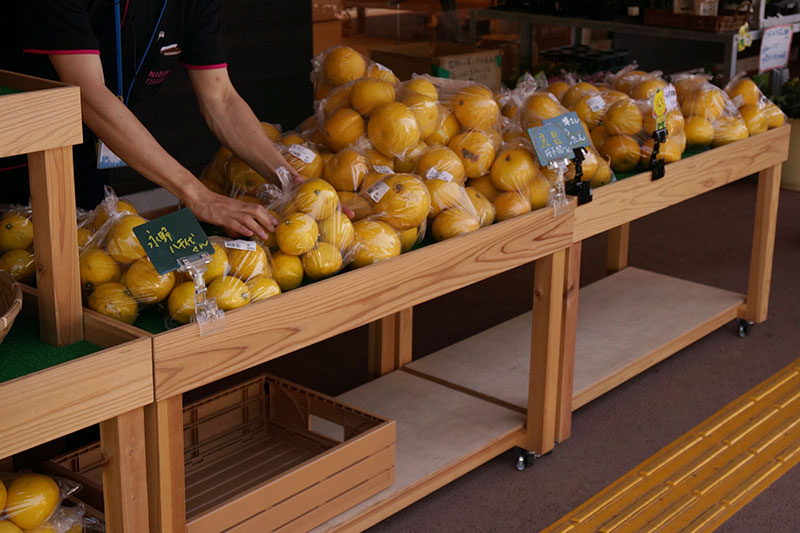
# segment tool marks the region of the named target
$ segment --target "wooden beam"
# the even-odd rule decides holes
[[[538,260],[535,267],[530,375],[529,382],[527,428],[527,450],[543,455],[554,448],[558,388],[561,328],[565,262],[566,250],[560,250],[551,255]]]
[[[108,530],[123,533],[136,533],[147,531],[148,523],[147,465],[145,455],[144,408],[139,408],[100,423],[101,442],[105,463],[102,470],[106,522]]]
[[[185,532],[186,512],[182,395],[177,395],[150,405],[145,408],[145,416],[147,459],[147,475],[151,533],[172,533]]]
[[[630,223],[626,223],[608,231],[607,275],[612,274],[621,270],[628,266],[629,237],[630,235]]]
[[[372,377],[378,377],[400,368],[411,362],[413,347],[413,306],[369,324],[369,372]]]
[[[781,166],[777,165],[764,170],[759,173],[754,232],[752,247],[747,302],[746,319],[756,323],[762,323],[767,317],[773,259],[781,174]]]
[[[48,343],[61,346],[73,343],[83,339],[83,318],[80,285],[75,197],[71,147],[63,147],[28,155],[31,196],[32,216],[34,227],[34,244],[36,251],[41,337]]]
[[[558,388],[555,442],[561,442],[567,439],[571,434],[572,402],[574,375],[575,351],[577,328],[582,243],[578,242],[568,249],[565,264],[564,285],[563,296],[564,300],[558,374]]]

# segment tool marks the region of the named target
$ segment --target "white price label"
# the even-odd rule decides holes
[[[669,111],[676,110],[680,109],[675,88],[674,86],[670,84],[663,90],[665,98],[666,106]]]
[[[737,109],[743,106],[744,104],[744,100],[742,95],[738,94],[733,98],[732,102],[735,106]]]
[[[387,166],[377,165],[373,167],[376,172],[383,174],[393,174],[394,172],[391,168]]]
[[[598,112],[604,110],[606,106],[605,100],[600,95],[596,95],[589,98],[586,102],[592,112]]]
[[[381,181],[373,185],[366,190],[366,194],[376,203],[380,201],[383,197],[390,189],[388,185]]]
[[[224,247],[230,249],[242,250],[249,251],[257,251],[256,242],[239,239],[235,240],[228,240],[224,242]]]
[[[290,145],[288,149],[289,153],[293,155],[305,163],[309,164],[313,162],[317,156],[315,152],[310,149],[306,147],[301,145],[294,144]]]
[[[453,179],[453,175],[445,170],[440,171],[434,168],[430,168],[426,173],[426,179],[435,179],[447,182],[451,182]]]

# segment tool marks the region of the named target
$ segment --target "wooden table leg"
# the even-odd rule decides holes
[[[41,336],[48,343],[61,346],[83,340],[83,325],[78,253],[76,207],[71,147],[64,147],[28,154],[31,197],[32,216],[34,227],[34,244],[36,252]]]
[[[400,368],[411,362],[412,358],[413,324],[413,308],[408,308],[369,324],[369,372],[372,377],[378,377]]]
[[[609,275],[624,269],[628,266],[628,258],[630,227],[630,223],[627,223],[608,231],[607,273]]]
[[[572,403],[574,376],[574,364],[577,327],[582,242],[578,242],[568,249],[565,264],[564,287],[563,295],[564,299],[562,318],[562,329],[559,364],[559,385],[556,425],[556,442],[562,442],[571,436]]]
[[[125,533],[138,533],[149,530],[148,509],[147,465],[145,447],[144,408],[137,408],[100,424],[101,445],[105,462],[102,472],[106,524],[109,531]]]
[[[527,423],[527,450],[541,455],[553,449],[555,436],[558,398],[559,360],[561,346],[563,294],[566,250],[562,250],[536,261],[534,283],[533,316]]]
[[[760,323],[767,319],[768,306],[774,250],[781,175],[781,165],[763,170],[759,173],[754,233],[752,247],[747,300],[746,319],[755,323]]]
[[[184,451],[182,394],[149,405],[145,409],[147,453],[147,472],[151,533],[185,532],[186,512]]]

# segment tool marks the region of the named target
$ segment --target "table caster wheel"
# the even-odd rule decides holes
[[[741,319],[737,319],[736,322],[738,330],[738,337],[742,338],[746,337],[750,332],[753,325],[753,322],[747,320]]]
[[[534,461],[539,455],[529,451],[525,450],[520,450],[516,464],[517,471],[523,471],[527,467],[532,465]]]

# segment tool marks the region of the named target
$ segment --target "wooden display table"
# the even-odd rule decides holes
[[[37,284],[40,295],[40,318],[42,338],[48,343],[63,346],[83,339],[83,331],[78,256],[75,191],[73,178],[72,145],[82,143],[81,105],[79,88],[0,70],[0,85],[18,91],[0,96],[0,157],[28,154],[32,211],[37,265]]]

